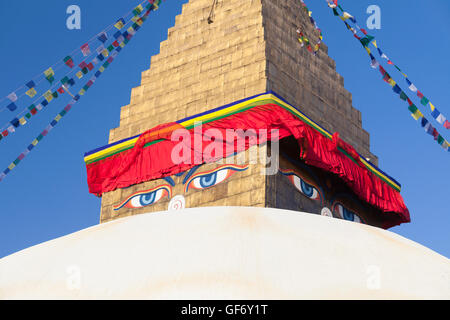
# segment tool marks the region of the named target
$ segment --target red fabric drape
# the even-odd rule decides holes
[[[208,135],[207,129],[217,129],[225,139],[227,129],[256,129],[279,130],[279,139],[292,136],[298,141],[301,151],[299,157],[308,164],[325,170],[339,176],[359,197],[387,214],[385,228],[410,221],[409,213],[400,194],[362,165],[356,151],[335,134],[331,140],[300,120],[289,112],[275,104],[266,104],[208,123],[203,124],[201,128],[190,129],[190,138],[184,142],[189,146],[192,159],[200,155],[205,155],[205,150],[212,142],[205,142],[197,149],[194,141]],[[164,177],[188,170],[199,163],[174,163],[172,159],[172,149],[181,142],[171,140],[171,132],[183,127],[176,123],[169,123],[154,128],[141,135],[134,148],[99,161],[87,165],[88,184],[90,192],[99,195],[119,188],[123,188],[143,182]],[[222,148],[222,153],[219,158],[231,155],[226,146],[230,144],[236,145],[237,140],[233,138],[229,141],[223,140],[214,140],[214,144]],[[266,136],[256,136],[254,142],[259,144],[276,137]],[[204,158],[203,162],[211,162],[217,160],[218,156],[214,155]],[[144,148],[144,144],[157,139],[165,140]],[[351,158],[339,151],[338,146],[346,151]],[[247,138],[244,149],[248,149],[251,144]]]

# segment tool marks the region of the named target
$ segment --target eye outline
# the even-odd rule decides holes
[[[315,201],[320,201],[321,204],[323,204],[323,198],[321,190],[322,189],[315,184],[316,183],[311,183],[309,180],[304,178],[299,175],[293,170],[288,169],[288,170],[279,169],[280,172],[287,177],[297,190],[303,195],[309,199]],[[314,189],[315,192],[317,192],[317,196],[313,198],[309,196],[304,192],[302,187],[302,183],[306,184]],[[298,178],[300,181],[300,189],[296,184],[294,178],[294,177]]]
[[[348,209],[345,205],[339,202],[335,202],[332,207],[332,212],[336,214],[341,219],[346,221],[359,223],[364,224],[366,224],[363,218],[352,210]],[[351,220],[345,218],[344,214],[341,214],[337,209],[336,211],[337,206],[343,207],[342,208],[342,209],[347,211],[355,216],[359,219],[359,221]]]
[[[144,207],[152,205],[167,196],[170,200],[172,192],[172,188],[169,184],[165,184],[163,185],[159,185],[154,188],[142,191],[139,191],[129,196],[123,201],[120,204],[113,207],[114,211],[117,211],[124,207],[131,209],[135,209]],[[146,195],[152,193],[157,192],[160,190],[164,190],[164,192],[159,199],[158,199],[150,204],[137,207],[129,205],[132,199],[138,196]]]
[[[200,172],[193,175],[186,181],[185,186],[185,193],[187,193],[190,189],[203,190],[213,187],[221,183],[226,180],[230,177],[236,172],[243,171],[247,170],[249,166],[247,165],[239,166],[241,165],[224,165],[217,168],[204,172]],[[201,187],[199,188],[195,186],[191,186],[191,183],[196,179],[200,178],[205,177],[214,173],[217,175],[218,172],[224,171],[228,170],[225,175],[218,183],[216,179],[212,185],[205,187]]]

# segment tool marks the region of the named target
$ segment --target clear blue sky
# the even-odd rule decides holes
[[[149,68],[151,56],[159,52],[159,43],[167,38],[167,29],[174,25],[176,15],[181,12],[181,5],[188,0],[167,0],[145,25],[90,90],[49,135],[0,184],[0,257],[99,223],[100,200],[88,193],[83,153],[107,143],[109,130],[118,126],[120,107],[129,103],[131,88],[139,85],[141,72]],[[338,72],[345,78],[345,86],[353,95],[353,105],[362,111],[363,127],[371,134],[371,149],[380,159],[380,167],[399,181],[403,185],[402,194],[412,216],[412,222],[390,230],[450,257],[450,211],[449,206],[450,154],[443,151],[410,116],[406,106],[380,78],[380,73],[370,68],[367,55],[339,20],[332,15],[324,0],[308,0],[307,3],[324,34],[324,40],[329,47],[329,54],[337,63]],[[4,26],[0,31],[1,46],[0,57],[0,96],[5,96],[37,74],[60,59],[136,5],[140,1],[73,0],[32,1],[0,1],[0,17]],[[450,2],[446,0],[421,1],[417,0],[341,0],[342,5],[363,24],[367,17],[366,8],[372,4],[379,5],[382,11],[382,29],[371,32],[391,59],[403,69],[425,95],[444,113],[450,116],[450,66],[448,56],[450,49],[450,38],[447,33],[450,29]],[[0,143],[0,170],[5,169],[65,105],[62,100],[53,102],[28,124]],[[81,30],[67,30],[66,25],[66,8],[72,4],[80,5],[82,16]],[[0,114],[1,125],[10,120],[12,113],[5,111]],[[406,89],[407,88],[394,70],[390,68],[389,73]],[[437,128],[450,140],[450,132],[436,124]],[[425,116],[431,119],[428,109],[424,109]]]

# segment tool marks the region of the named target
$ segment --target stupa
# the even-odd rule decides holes
[[[0,298],[127,299],[450,299],[450,264],[448,259],[416,243],[383,229],[411,221],[400,193],[400,183],[377,167],[378,159],[370,150],[369,134],[362,128],[361,113],[352,106],[352,99],[323,43],[316,55],[301,47],[296,32],[299,28],[314,44],[319,38],[299,0],[189,0],[161,45],[160,53],[152,57],[150,68],[142,73],[141,85],[132,90],[130,104],[121,108],[120,126],[109,131],[109,144],[86,153],[89,192],[103,198],[99,225],[21,251],[0,260]]]
[[[335,63],[328,55],[326,45],[322,44],[316,55],[301,47],[296,33],[299,28],[315,43],[319,36],[299,1],[222,1],[196,0],[185,4],[173,27],[169,29],[167,40],[161,43],[160,53],[152,57],[150,69],[142,73],[141,85],[132,90],[130,104],[121,108],[120,126],[110,131],[109,144],[85,154],[90,192],[102,196],[101,222],[145,212],[156,212],[174,208],[226,205],[280,208],[327,215],[386,228],[409,221],[409,213],[400,196],[400,183],[376,167],[378,160],[370,151],[369,134],[362,128],[361,113],[353,107],[351,95],[344,87],[343,78],[336,72]],[[177,147],[168,141],[175,130],[186,128],[193,135],[201,136],[204,149],[207,140],[220,140],[204,133],[209,129],[220,130],[224,136],[227,129],[244,130],[240,137],[249,139],[252,134],[256,142],[245,147],[256,145],[256,153],[269,155],[274,137],[262,138],[259,130],[279,130],[282,136],[270,162],[279,164],[279,171],[261,175],[265,163],[250,161],[249,154],[239,168],[215,163],[230,154],[206,156],[190,165],[173,161],[171,152]],[[194,186],[201,179],[211,183]],[[206,151],[189,146],[197,154]],[[238,144],[235,139],[223,144]],[[199,122],[204,126],[195,132]],[[167,131],[161,136],[161,128]]]

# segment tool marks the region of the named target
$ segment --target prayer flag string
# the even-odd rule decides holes
[[[108,38],[108,31],[101,31],[96,38],[102,43],[94,52],[89,49],[89,54],[84,59],[75,69],[74,59],[69,55],[64,58],[64,62],[70,67],[70,71],[58,82],[54,82],[55,73],[52,67],[46,70],[44,74],[47,80],[52,83],[50,89],[42,94],[27,107],[17,114],[14,118],[4,125],[0,127],[0,140],[14,133],[18,127],[23,126],[29,122],[32,118],[36,114],[59,96],[67,91],[69,87],[73,87],[76,83],[75,76],[80,79],[89,72],[93,70],[94,66],[108,57],[109,53],[123,41],[123,36],[119,29],[113,36],[114,40],[110,45],[105,48],[104,45]],[[131,21],[127,16],[135,11],[130,11],[128,14],[124,15],[125,19],[121,17],[121,21],[123,21],[122,28],[126,27],[131,22],[135,25],[140,23],[139,18],[132,14]],[[13,92],[9,98],[14,104],[14,108],[8,108],[12,111],[18,108],[15,102],[17,98]],[[36,95],[35,84],[33,80],[25,85],[34,92],[33,97]],[[86,64],[86,60],[96,53],[96,58]],[[129,32],[135,32],[132,27],[125,35]],[[40,98],[44,98],[43,100],[39,102]],[[141,3],[137,8],[142,7]],[[103,30],[109,30],[107,28]]]
[[[387,60],[387,63],[394,66],[405,78],[410,90],[416,93],[419,98],[422,105],[429,105],[432,112],[431,113],[438,123],[442,124],[445,128],[450,129],[450,123],[443,114],[439,111],[434,106],[415,86],[401,70],[398,66],[393,63],[379,47],[374,37],[368,34],[366,30],[359,27],[355,18],[350,14],[344,10],[341,6],[337,4],[337,0],[326,0],[334,15],[340,18],[347,28],[362,45],[371,59],[371,67],[374,69],[378,69],[382,75],[383,80],[391,86],[394,93],[398,94],[400,98],[408,103],[408,109],[410,112],[412,117],[421,125],[425,132],[431,135],[443,149],[450,152],[450,144],[437,130],[423,114],[402,89],[399,85],[383,67],[379,61],[374,57],[369,47],[370,43],[375,47],[382,58]],[[350,21],[355,25],[356,29],[351,26],[346,20]],[[358,29],[363,35],[358,35]],[[342,13],[342,16],[337,9],[338,7]]]
[[[322,32],[314,18],[312,16],[312,11],[310,11],[303,0],[300,0],[302,8],[303,8],[308,15],[309,18],[311,23],[314,27],[319,33],[319,39],[313,48],[310,43],[309,39],[305,36],[304,32],[299,28],[296,30],[297,34],[298,41],[299,41],[302,47],[306,45],[307,50],[311,52],[316,56],[320,48],[320,46],[323,40],[323,36]]]
[[[136,20],[131,27],[121,34],[124,40],[120,42],[116,40],[118,44],[110,52],[109,56],[98,69],[95,73],[84,85],[62,111],[57,114],[54,118],[20,155],[0,174],[0,181],[2,181],[8,173],[12,170],[30,153],[39,142],[43,140],[48,134],[59,122],[72,108],[108,67],[119,53],[131,39],[147,19],[151,11],[157,10],[162,0],[148,0],[149,3],[145,6],[146,11],[143,15],[139,17],[138,14],[143,12],[143,6],[139,13],[135,13]],[[125,23],[121,26],[124,27]]]
[[[14,112],[17,108],[17,100],[26,95],[32,98],[37,94],[38,86],[42,83],[48,82],[51,86],[55,80],[55,73],[65,66],[71,69],[75,66],[74,62],[79,55],[83,59],[88,56],[91,51],[91,47],[95,45],[95,41],[103,39],[106,40],[108,31],[118,26],[114,23],[107,27],[98,34],[93,37],[80,47],[75,49],[64,58],[60,60],[41,73],[35,76],[29,81],[6,96],[0,99],[0,112],[7,110]],[[131,11],[123,15],[119,20],[123,21],[125,26],[125,20],[129,20],[129,16],[135,17],[135,10],[147,2],[157,7],[157,1],[145,0],[134,9]]]

